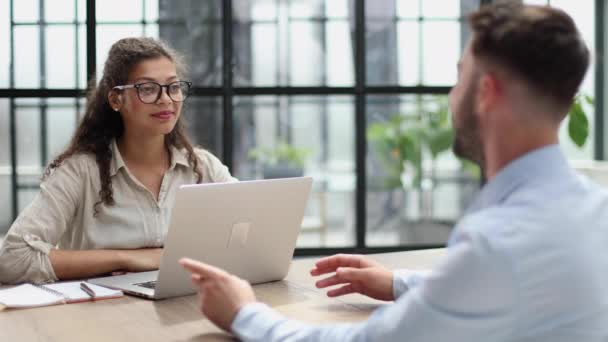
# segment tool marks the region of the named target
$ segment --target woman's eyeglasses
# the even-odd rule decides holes
[[[152,104],[157,102],[162,95],[162,89],[166,88],[167,95],[175,102],[183,102],[188,97],[190,88],[193,83],[186,81],[177,81],[164,85],[162,85],[156,82],[147,82],[135,84],[114,86],[113,90],[123,90],[132,88],[136,88],[139,100],[146,104]]]

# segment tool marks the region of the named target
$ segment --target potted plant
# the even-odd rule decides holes
[[[367,134],[368,140],[376,151],[384,167],[387,174],[384,185],[388,188],[400,187],[407,188],[417,188],[421,186],[423,171],[422,167],[423,153],[429,153],[432,164],[439,154],[451,148],[454,134],[449,117],[449,111],[446,97],[436,97],[437,109],[416,115],[402,115],[394,116],[386,122],[373,123],[368,127]],[[576,146],[583,147],[589,135],[589,123],[585,109],[586,105],[593,106],[593,100],[590,96],[578,94],[567,115],[568,136]],[[479,172],[473,164],[465,160],[461,160],[463,168],[475,176],[479,176]]]
[[[426,191],[428,196],[426,202],[420,197],[420,212],[429,217],[432,216],[432,197],[435,160],[441,153],[450,149],[453,142],[454,134],[449,116],[447,97],[439,96],[435,98],[435,105],[433,110],[425,110],[418,106],[417,114],[403,115],[394,116],[387,121],[374,123],[369,126],[367,132],[367,137],[371,147],[376,151],[376,155],[382,165],[382,170],[385,175],[382,186],[385,191],[400,188],[420,193]],[[568,114],[568,131],[569,137],[577,147],[583,147],[589,135],[589,124],[585,110],[586,105],[593,105],[593,100],[588,96],[578,94]],[[479,179],[481,175],[478,166],[464,159],[460,159],[464,171],[474,179]],[[430,156],[431,170],[423,169],[424,156]]]
[[[251,149],[248,153],[249,158],[258,162],[261,167],[262,175],[264,179],[295,177],[303,176],[305,162],[310,152],[307,148],[298,148],[290,144],[283,140],[279,140],[273,147],[264,146]]]

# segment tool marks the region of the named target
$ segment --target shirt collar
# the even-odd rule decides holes
[[[187,155],[187,150],[182,148],[183,149],[178,149],[177,147],[173,146],[170,147],[172,161],[171,162],[171,167],[169,168],[173,169],[177,164],[187,167],[191,166],[190,165]]]
[[[466,214],[470,214],[505,201],[508,197],[520,187],[527,183],[535,181],[548,179],[552,176],[559,175],[570,172],[570,168],[565,157],[557,144],[551,144],[534,150],[525,154],[506,165],[492,180],[485,185],[473,203],[467,209]]]
[[[119,150],[115,138],[111,144],[112,159],[110,165],[110,175],[111,177],[117,174],[120,169],[126,167],[126,165]],[[186,167],[190,166],[187,156],[187,151],[184,149],[179,149],[174,146],[170,146],[171,156],[171,164],[170,169],[174,169],[177,164],[182,165]]]
[[[117,174],[120,169],[126,167],[126,165],[119,150],[115,139],[113,139],[111,143],[111,147],[112,157],[110,165],[110,175],[111,177]]]

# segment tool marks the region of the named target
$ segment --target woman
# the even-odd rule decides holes
[[[13,223],[0,250],[0,283],[34,282],[39,283],[67,279],[91,277],[116,271],[133,272],[158,269],[175,194],[180,185],[191,183],[236,181],[222,163],[207,151],[193,147],[183,125],[181,115],[183,103],[188,94],[190,83],[182,80],[183,66],[177,54],[162,43],[150,38],[126,38],[118,41],[111,47],[99,85],[89,95],[85,115],[67,149],[48,165],[38,195]]]

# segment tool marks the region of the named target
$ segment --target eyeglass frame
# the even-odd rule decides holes
[[[147,104],[154,104],[159,100],[162,95],[162,89],[166,88],[165,92],[166,92],[170,99],[174,102],[180,103],[185,101],[189,97],[189,93],[180,101],[175,101],[169,92],[169,86],[176,83],[186,83],[188,86],[188,90],[191,88],[193,83],[189,81],[176,81],[163,85],[157,82],[151,81],[145,81],[147,82],[135,83],[137,84],[118,85],[113,87],[112,90],[122,90],[134,88],[137,90],[137,94],[138,98],[142,103]],[[141,98],[139,91],[139,87],[145,84],[149,84],[150,83],[155,84],[159,86],[160,90],[157,94],[155,100],[151,102],[144,102]]]

